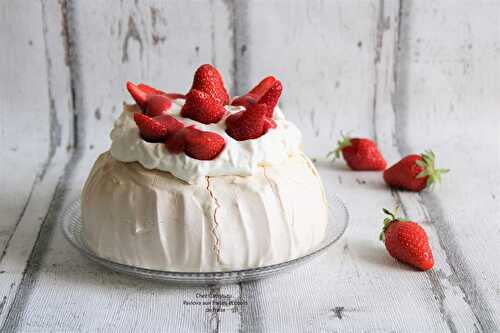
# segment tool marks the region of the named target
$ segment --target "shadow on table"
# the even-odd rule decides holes
[[[355,251],[358,258],[363,261],[370,264],[374,264],[379,266],[393,270],[400,270],[415,271],[408,266],[398,262],[389,255],[382,242],[379,244],[373,241],[352,240],[349,245],[353,251]]]

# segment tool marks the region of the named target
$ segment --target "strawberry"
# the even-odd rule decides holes
[[[391,256],[402,262],[410,265],[420,270],[425,271],[430,269],[434,266],[434,261],[431,248],[429,244],[427,235],[424,229],[417,223],[395,217],[398,212],[392,213],[386,209],[382,211],[390,217],[384,219],[384,225],[383,230],[380,235],[380,240],[384,241],[386,248]]]
[[[185,128],[172,133],[172,135],[168,135],[165,141],[165,144],[168,151],[173,154],[177,154],[183,152],[185,147]]]
[[[146,101],[148,94],[148,93],[144,91],[137,86],[130,82],[127,82],[127,88],[129,92],[133,98],[136,102],[138,106],[142,109],[146,106]]]
[[[247,95],[240,96],[234,99],[231,103],[231,105],[236,106],[242,106],[246,108],[244,109],[248,109],[257,104],[257,100],[258,100],[257,96],[250,94],[245,94]]]
[[[145,93],[147,94],[154,95],[161,95],[165,94],[164,92],[150,86],[142,83],[136,86]]]
[[[151,117],[159,116],[167,112],[170,108],[172,104],[171,99],[163,95],[149,95],[146,100],[146,105],[144,109],[145,114]]]
[[[243,106],[248,109],[257,104],[267,104],[269,108],[268,112],[267,117],[272,117],[274,108],[277,104],[282,92],[282,83],[273,76],[269,76],[264,78],[261,82],[245,95],[238,97],[231,102],[231,105],[238,106]]]
[[[185,145],[184,150],[187,155],[195,159],[202,160],[212,160],[218,156],[222,151],[225,145],[225,141],[221,136],[216,133],[207,131],[202,131],[197,129],[193,126],[189,126],[183,130],[184,132],[184,139]]]
[[[229,102],[229,96],[224,86],[223,80],[220,74],[216,68],[209,64],[206,64],[201,66],[196,70],[191,90],[195,89],[209,94],[219,103],[222,105],[227,105]]]
[[[181,116],[192,119],[200,122],[206,124],[212,123],[216,123],[222,118],[226,111],[224,107],[213,98],[210,94],[196,89],[193,89],[187,94],[185,103],[181,110]]]
[[[152,87],[142,83],[137,86],[137,87],[144,92],[148,94],[155,95],[162,95],[169,98],[173,100],[176,99],[185,99],[185,95],[184,94],[176,93],[167,93]]]
[[[386,169],[386,162],[376,145],[372,140],[364,138],[350,138],[344,135],[341,140],[338,141],[338,147],[333,151],[328,154],[328,157],[334,156],[334,158],[340,158],[340,153],[342,153],[344,159],[352,170],[377,171]]]
[[[258,104],[251,108],[234,114],[233,114],[226,119],[226,133],[233,138],[239,141],[258,138],[267,132],[267,129],[272,127],[272,124],[268,125],[265,119],[269,109],[266,104]]]
[[[264,103],[268,105],[269,109],[267,116],[272,118],[274,109],[277,104],[282,92],[283,87],[280,81],[276,80],[269,90],[268,89],[264,95],[259,99],[258,103]]]
[[[259,82],[248,94],[249,94],[256,96],[258,100],[259,99],[274,85],[277,80],[274,76],[268,76]]]
[[[166,125],[150,117],[139,112],[134,112],[134,119],[139,129],[141,136],[145,141],[152,142],[162,142],[166,137],[168,133],[168,129]]]
[[[450,171],[447,169],[435,169],[435,154],[430,150],[420,155],[413,154],[405,157],[385,171],[383,175],[385,182],[392,187],[417,192],[433,185],[441,180],[441,175]]]
[[[167,128],[168,131],[167,136],[169,136],[173,134],[184,127],[183,123],[182,123],[175,118],[169,115],[161,115],[153,118],[154,120],[163,125]]]
[[[160,115],[166,112],[170,109],[172,103],[170,98],[164,93],[151,87],[141,84],[137,86],[130,82],[127,82],[127,88],[139,107],[148,115],[152,117]]]

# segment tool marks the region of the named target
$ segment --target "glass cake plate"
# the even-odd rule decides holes
[[[80,200],[76,200],[66,208],[60,219],[65,237],[74,246],[85,256],[95,262],[115,271],[138,277],[178,284],[189,285],[204,285],[234,283],[261,279],[273,276],[279,273],[287,272],[323,254],[342,237],[348,227],[349,214],[345,204],[336,196],[328,194],[329,208],[329,220],[324,240],[316,247],[304,255],[295,259],[272,265],[255,268],[231,271],[211,272],[186,272],[155,270],[122,264],[100,257],[87,247],[82,236],[82,225],[80,209]]]

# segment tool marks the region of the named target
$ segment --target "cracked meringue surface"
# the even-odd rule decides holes
[[[139,162],[125,163],[116,159],[110,152],[103,153],[96,162],[85,184],[82,195],[83,234],[89,248],[98,255],[120,263],[151,269],[192,272],[206,272],[236,270],[259,267],[287,261],[301,256],[320,243],[323,239],[327,224],[327,203],[321,180],[312,162],[300,150],[296,150],[280,163],[272,165],[258,165],[250,175],[205,176],[195,183],[190,184],[165,171],[145,169]]]

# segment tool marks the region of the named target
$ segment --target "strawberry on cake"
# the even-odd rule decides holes
[[[281,82],[272,76],[267,77],[245,95],[231,100],[217,71],[212,65],[203,65],[197,69],[191,89],[186,95],[167,93],[143,84],[135,85],[129,82],[126,86],[137,104],[125,106],[111,133],[112,147],[97,159],[84,186],[81,200],[82,206],[83,236],[88,247],[99,256],[124,264],[150,269],[192,272],[209,272],[247,269],[275,264],[299,257],[319,245],[324,237],[327,224],[327,203],[321,180],[313,164],[301,149],[301,135],[298,129],[286,119],[277,104],[282,92]]]

